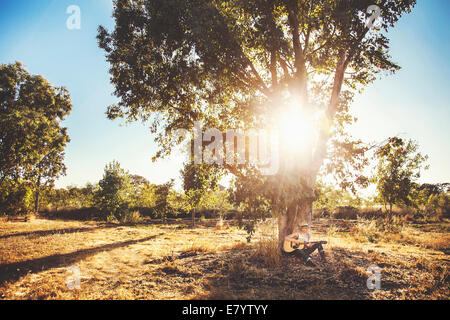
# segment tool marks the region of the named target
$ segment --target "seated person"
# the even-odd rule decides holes
[[[325,256],[323,248],[321,243],[310,243],[311,233],[310,229],[308,225],[302,225],[299,232],[295,232],[285,237],[285,241],[290,241],[295,244],[303,245],[303,248],[294,250],[292,253],[300,257],[305,260],[308,265],[315,266],[311,259],[310,255],[317,249],[323,261],[325,261]]]

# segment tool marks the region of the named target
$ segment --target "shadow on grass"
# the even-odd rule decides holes
[[[163,233],[136,240],[132,240],[114,243],[87,249],[79,250],[71,253],[63,254],[57,254],[41,258],[19,262],[0,265],[0,285],[8,281],[16,281],[21,277],[29,273],[35,273],[47,270],[53,268],[64,267],[69,266],[88,257],[104,251],[110,251],[119,248],[151,240],[163,234]]]
[[[317,264],[316,268],[305,266],[301,259],[294,256],[283,256],[279,265],[275,267],[268,267],[264,262],[263,257],[249,253],[242,255],[235,255],[231,251],[211,264],[207,268],[213,275],[209,276],[203,286],[206,290],[193,299],[232,300],[248,299],[253,300],[308,300],[312,299],[325,300],[364,300],[371,299],[371,291],[367,287],[367,274],[361,273],[361,268],[364,270],[373,263],[365,252],[334,248],[330,250],[326,250],[328,262],[322,263],[318,257],[313,254],[313,261]],[[393,282],[382,279],[382,290],[395,290],[406,286],[398,281]],[[349,256],[352,262],[348,263]]]
[[[40,211],[40,216],[41,216],[48,220],[73,221],[89,221],[102,220],[102,216],[100,211],[95,208],[88,207],[84,208],[64,208],[57,210],[44,210]]]
[[[38,237],[50,235],[61,234],[66,234],[82,232],[96,231],[97,230],[112,228],[118,227],[118,225],[108,224],[106,225],[99,226],[95,227],[75,228],[58,229],[48,230],[32,231],[28,232],[16,233],[4,235],[0,235],[0,239],[9,239],[7,238],[26,236]]]

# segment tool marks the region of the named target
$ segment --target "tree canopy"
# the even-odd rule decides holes
[[[66,168],[64,164],[64,148],[70,140],[66,128],[62,127],[61,123],[69,114],[72,108],[70,96],[65,87],[53,87],[42,75],[30,75],[19,61],[13,64],[0,64],[0,184],[9,182],[14,184],[25,183],[34,187],[36,199],[35,210],[38,210],[39,193],[40,187],[53,183],[56,178],[65,173]]]
[[[330,147],[330,138],[336,136],[341,125],[350,119],[347,112],[354,94],[375,80],[378,73],[392,73],[401,68],[389,57],[389,41],[385,32],[416,4],[416,0],[379,0],[374,2],[381,10],[381,17],[372,25],[367,23],[373,13],[367,8],[374,4],[373,0],[137,0],[118,1],[114,3],[115,30],[111,31],[99,26],[98,36],[99,46],[104,49],[110,66],[111,82],[120,101],[107,109],[109,119],[123,117],[130,121],[148,121],[160,146],[156,156],[161,157],[170,154],[172,147],[181,141],[175,133],[177,129],[191,129],[196,121],[200,121],[206,126],[224,130],[230,128],[271,128],[280,124],[276,120],[285,115],[298,121],[297,128],[309,123],[313,138],[306,144],[293,147],[288,142],[296,133],[280,138],[281,165],[277,174],[264,180],[264,192],[270,201],[274,212],[285,214],[285,219],[280,222],[280,239],[303,221],[310,222],[315,180]],[[250,168],[243,166],[224,166],[236,176],[245,176]],[[340,155],[350,159],[354,154],[352,144],[347,144],[347,152]]]

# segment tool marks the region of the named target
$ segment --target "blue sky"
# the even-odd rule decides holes
[[[152,163],[151,158],[156,148],[149,130],[138,123],[124,126],[122,121],[107,121],[105,114],[106,107],[117,100],[112,94],[113,88],[109,83],[108,67],[102,50],[98,48],[96,38],[98,24],[113,29],[112,0],[0,0],[0,63],[22,62],[31,74],[41,74],[54,85],[66,86],[71,94],[74,108],[64,125],[68,127],[71,141],[66,150],[67,175],[57,182],[58,188],[72,184],[83,185],[88,181],[95,182],[101,178],[105,164],[115,159],[131,172],[144,176],[154,183],[163,183],[172,178],[178,179],[182,159],[177,157]],[[448,17],[450,10],[450,0],[419,0],[413,13],[405,16],[389,34],[392,49],[391,56],[404,68],[395,75],[378,80],[357,97],[351,108],[360,121],[350,129],[354,135],[366,141],[379,141],[398,134],[418,141],[422,152],[429,155],[431,168],[423,174],[421,181],[434,182],[450,182],[449,151],[450,130],[448,125],[450,120],[449,91],[450,75],[448,54],[450,39]],[[66,26],[66,8],[71,5],[78,5],[81,9],[81,30],[69,30]]]

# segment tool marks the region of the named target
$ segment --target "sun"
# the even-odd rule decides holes
[[[282,113],[278,115],[277,124],[281,143],[286,151],[292,154],[310,152],[315,141],[316,133],[315,125],[316,121],[314,115],[308,112],[297,103],[294,100]]]

